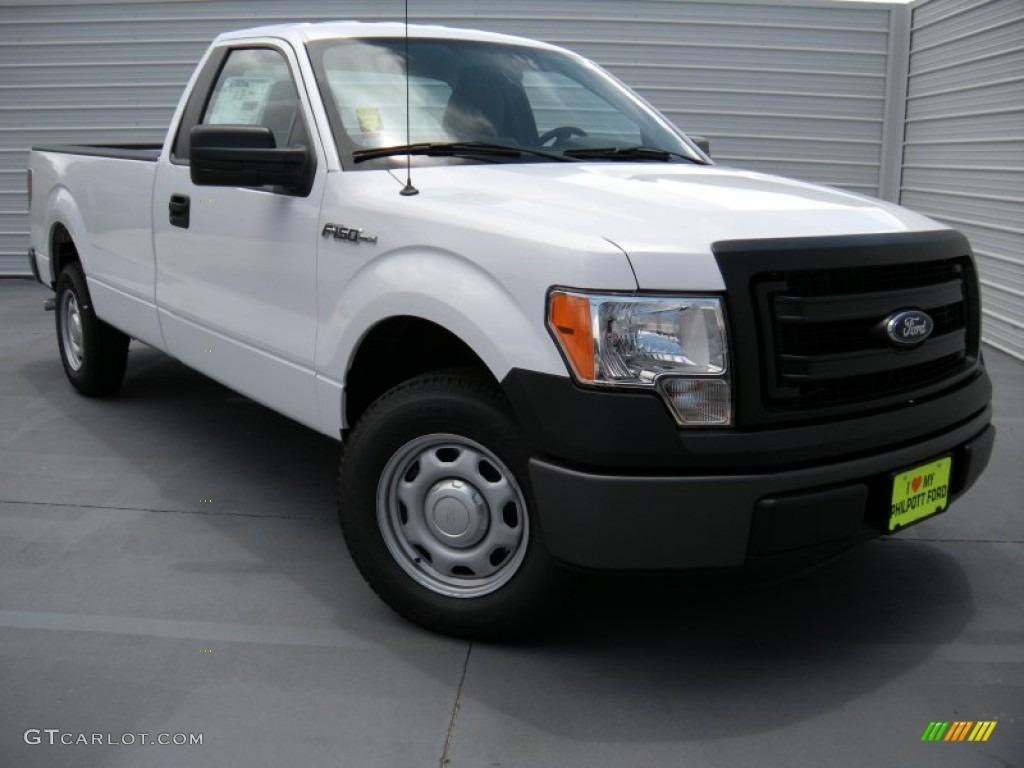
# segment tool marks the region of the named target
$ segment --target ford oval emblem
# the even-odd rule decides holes
[[[923,311],[913,310],[904,310],[890,316],[884,321],[886,333],[891,342],[897,346],[906,347],[918,345],[927,339],[934,329],[934,323],[931,317]]]

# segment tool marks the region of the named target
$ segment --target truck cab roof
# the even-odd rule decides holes
[[[256,27],[224,33],[216,38],[214,45],[239,40],[260,37],[275,37],[287,40],[297,45],[326,39],[379,37],[384,38],[404,37],[407,28],[409,38],[425,38],[480,41],[565,51],[562,48],[527,38],[476,30],[433,25],[404,24],[400,22],[362,22],[350,20],[341,20],[329,22],[280,24]]]

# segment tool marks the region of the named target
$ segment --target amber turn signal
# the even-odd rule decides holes
[[[594,347],[591,320],[591,306],[588,298],[565,293],[552,292],[549,306],[549,324],[580,380],[593,381],[595,374]]]

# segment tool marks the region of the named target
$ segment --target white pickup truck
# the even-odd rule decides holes
[[[31,266],[39,281],[53,288],[60,356],[71,384],[86,396],[113,394],[125,374],[130,339],[136,339],[341,443],[339,518],[353,559],[372,588],[401,615],[442,632],[483,637],[518,630],[558,602],[571,570],[740,569],[784,557],[822,557],[941,512],[977,479],[992,453],[991,386],[981,361],[979,287],[970,247],[961,234],[899,206],[820,186],[714,165],[707,153],[619,81],[579,55],[550,45],[500,35],[437,27],[343,22],[265,27],[221,35],[209,48],[188,85],[162,146],[38,146],[30,156]]]

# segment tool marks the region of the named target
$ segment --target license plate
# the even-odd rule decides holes
[[[949,487],[952,460],[949,456],[930,463],[896,474],[893,481],[888,529],[891,532],[944,510],[948,505]]]

